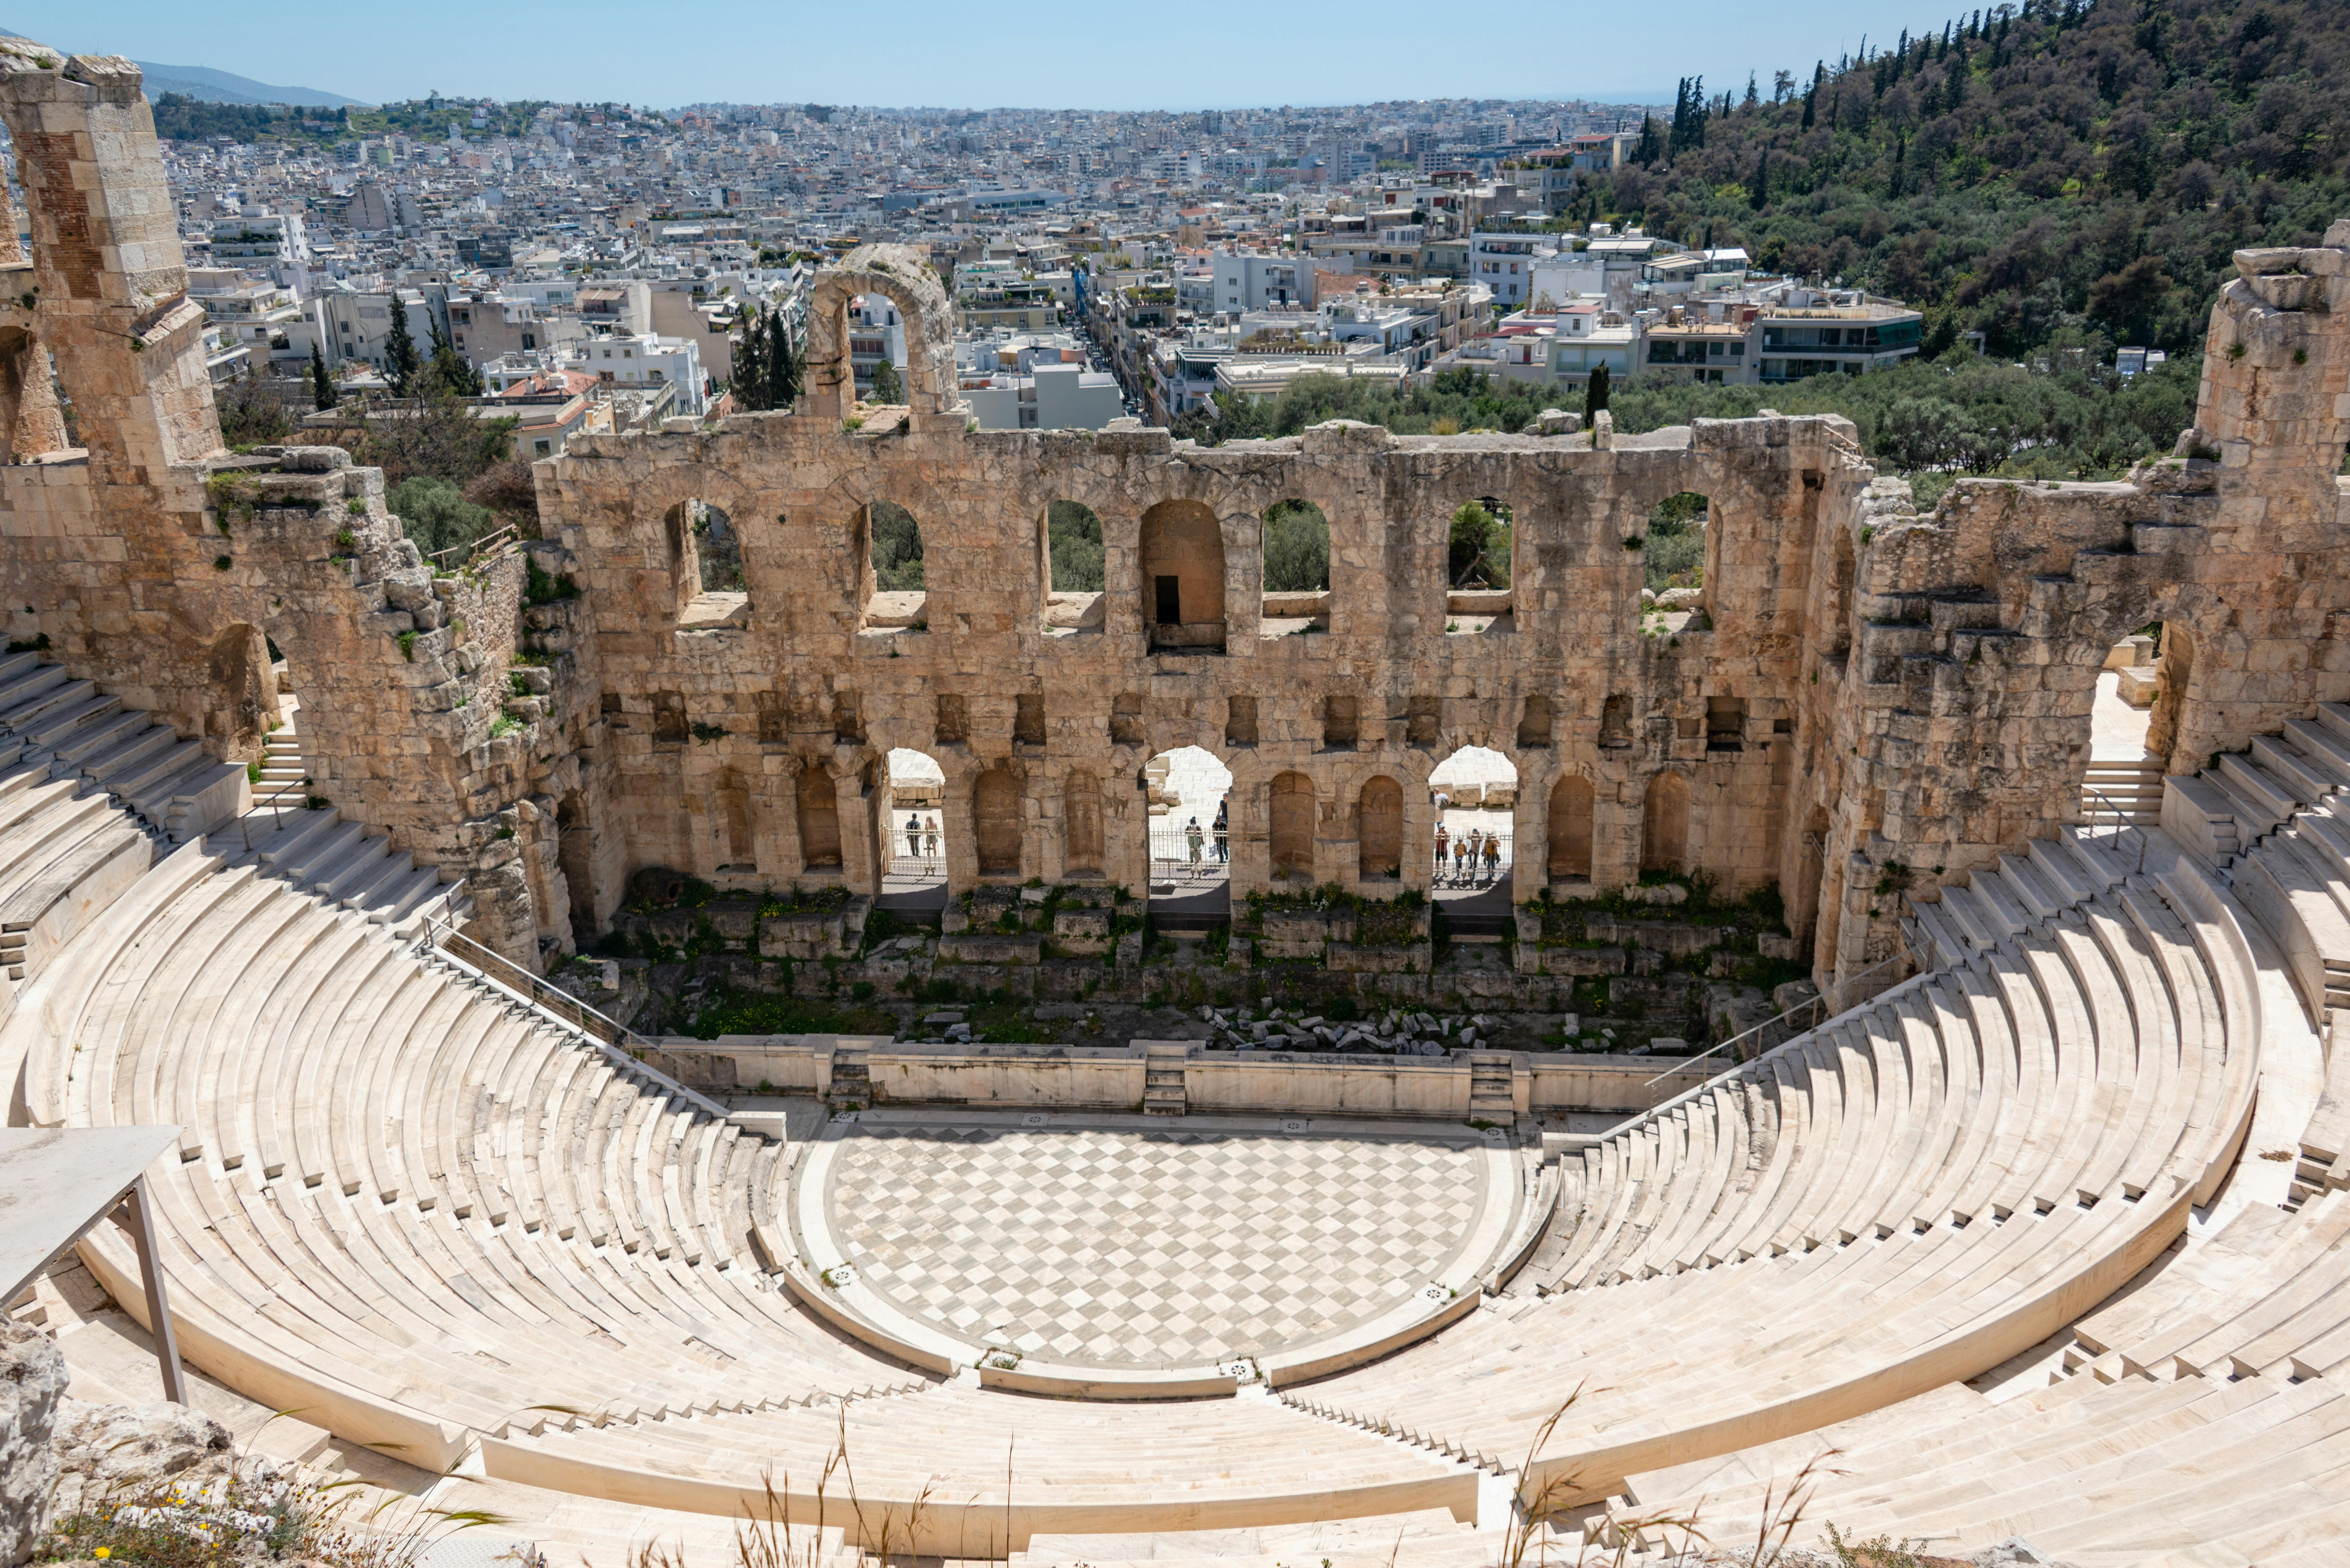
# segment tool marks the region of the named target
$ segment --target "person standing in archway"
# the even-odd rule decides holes
[[[1228,801],[1220,801],[1213,829],[1213,847],[1215,858],[1220,865],[1229,864],[1229,842]]]
[[[1435,877],[1440,881],[1445,870],[1450,840],[1447,829],[1440,819],[1435,835]]]
[[[924,822],[925,857],[926,863],[934,863],[938,856],[938,832],[937,822],[934,817],[925,817]]]
[[[907,838],[908,858],[918,859],[921,857],[920,839],[921,824],[918,815],[910,813],[905,829]]]
[[[1188,855],[1188,862],[1195,877],[1201,865],[1203,836],[1201,829],[1195,815],[1189,819],[1184,835]]]

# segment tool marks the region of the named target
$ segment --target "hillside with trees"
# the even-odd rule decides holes
[[[2350,213],[2350,6],[2316,0],[2027,0],[1863,43],[1859,54],[1714,93],[1700,79],[1684,80],[1672,120],[1647,122],[1632,164],[1581,192],[1571,216],[1639,223],[1689,244],[1744,245],[1761,268],[1864,285],[1928,311],[1928,358],[1978,330],[1990,355],[2017,358],[2070,327],[2177,351],[2199,348],[2210,300],[2240,246],[2316,244],[2332,220]]]

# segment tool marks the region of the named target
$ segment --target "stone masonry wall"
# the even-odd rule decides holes
[[[2153,620],[2167,628],[2155,736],[2180,772],[2323,700],[2350,699],[2342,449],[2350,433],[2350,221],[2309,250],[2247,252],[2214,310],[2198,421],[2174,454],[2111,484],[1960,481],[1929,516],[1866,463],[1843,420],[1769,416],[1651,432],[1409,438],[1341,421],[1289,439],[1201,449],[1157,431],[976,432],[954,393],[944,285],[916,253],[868,245],[825,272],[813,300],[809,395],[796,413],[742,415],[697,431],[584,439],[537,468],[544,539],[435,578],[384,510],[381,475],[328,448],[223,453],[151,122],[131,66],[0,39],[0,108],[21,157],[33,248],[0,297],[0,617],[12,641],[45,637],[68,667],[232,752],[251,739],[220,719],[213,650],[256,628],[283,649],[321,794],[473,885],[479,937],[525,962],[572,950],[608,922],[635,869],[664,865],[733,888],[834,882],[871,892],[885,861],[886,753],[902,745],[938,762],[950,888],[1037,880],[1141,888],[1149,867],[1143,765],[1158,752],[1197,743],[1231,767],[1234,893],[1296,876],[1385,896],[1426,884],[1430,773],[1461,745],[1492,747],[1517,768],[1514,898],[1545,885],[1555,797],[1565,843],[1590,842],[1569,889],[1623,885],[1654,864],[1712,876],[1731,892],[1776,882],[1823,974],[1850,974],[1890,949],[1893,887],[1963,871],[2077,817],[2095,672],[2112,641]],[[1260,519],[1281,500],[1312,501],[1331,521],[1331,585],[1310,633],[1266,637]],[[1640,615],[1640,536],[1655,504],[1685,491],[1708,498],[1703,608],[1674,633]],[[1491,628],[1452,615],[1444,572],[1451,514],[1480,497],[1505,501],[1514,520],[1513,588]],[[844,352],[849,300],[878,290],[900,308],[913,362],[903,410],[856,406]],[[1106,588],[1092,607],[1051,603],[1045,518],[1055,499],[1088,505],[1104,524]],[[902,505],[921,527],[927,587],[920,600],[872,603],[868,507]],[[1362,799],[1376,780],[1401,787],[1401,874],[1363,877]],[[721,509],[740,543],[747,594],[702,592],[692,502]],[[32,362],[48,347],[87,443],[68,450]],[[1180,558],[1178,625],[1159,628],[1155,561]]]

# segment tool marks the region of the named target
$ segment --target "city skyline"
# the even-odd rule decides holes
[[[1339,21],[1319,12],[1259,15],[1242,47],[1208,37],[1191,45],[1137,21],[1107,25],[1096,7],[1062,4],[1039,9],[1017,30],[963,8],[920,3],[880,32],[865,17],[804,5],[761,8],[729,0],[703,11],[700,41],[664,56],[612,49],[600,22],[643,16],[603,0],[565,9],[554,32],[546,14],[520,8],[488,14],[432,0],[404,8],[400,27],[273,27],[283,16],[241,0],[192,11],[151,0],[127,0],[95,27],[88,12],[60,4],[19,5],[0,25],[60,48],[219,69],[380,103],[441,95],[673,107],[700,102],[826,102],[895,108],[1172,110],[1327,105],[1449,98],[1666,103],[1678,78],[1702,74],[1711,90],[1742,90],[1751,71],[1766,92],[1773,70],[1799,70],[1929,18],[1879,0],[1838,0],[1809,8],[1796,35],[1728,0],[1700,0],[1680,9],[1669,34],[1631,12],[1577,17],[1577,31],[1544,47],[1500,47],[1476,34],[1452,63],[1413,44],[1430,23],[1424,11],[1386,0],[1351,8]],[[1196,60],[1199,70],[1141,77],[1135,66],[1172,57]],[[916,56],[892,53],[888,42],[913,26],[931,42]]]

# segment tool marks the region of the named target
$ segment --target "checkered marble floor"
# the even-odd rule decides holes
[[[1028,1355],[1101,1366],[1200,1364],[1324,1338],[1376,1316],[1423,1289],[1468,1241],[1487,1198],[1480,1151],[1418,1138],[1118,1129],[878,1125],[856,1128],[837,1155],[826,1202],[829,1226],[862,1280],[907,1314],[972,1343],[1014,1346]]]

